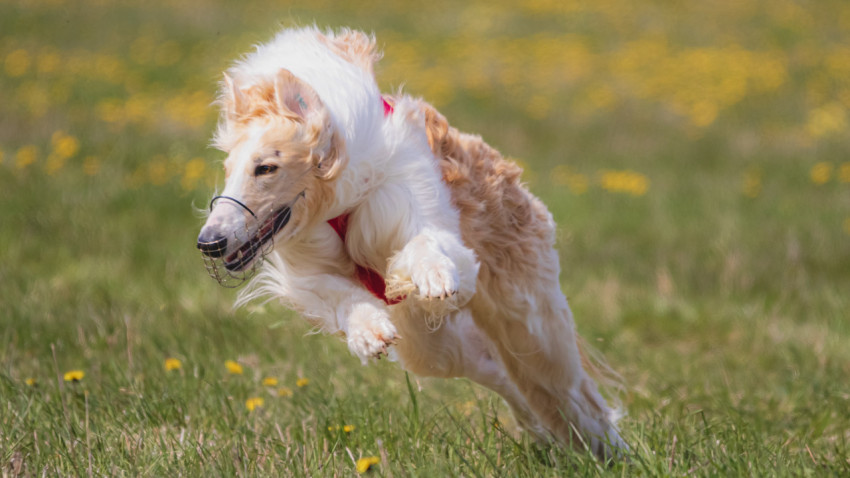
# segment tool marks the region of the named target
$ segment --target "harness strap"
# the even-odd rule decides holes
[[[388,305],[393,305],[402,301],[405,297],[396,298],[391,300],[386,297],[386,284],[384,278],[376,271],[370,268],[355,264],[357,278],[363,285],[368,290],[376,297],[382,300]],[[347,231],[349,217],[349,213],[345,213],[328,221],[328,223],[335,231],[344,243]]]

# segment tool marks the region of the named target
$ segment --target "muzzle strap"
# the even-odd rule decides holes
[[[219,199],[225,199],[230,201],[240,206],[252,215],[256,220],[258,216],[248,207],[240,201],[234,198],[229,196],[220,195],[212,198],[209,207],[211,212],[216,202]]]

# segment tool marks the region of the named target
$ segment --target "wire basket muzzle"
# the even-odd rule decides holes
[[[230,288],[238,287],[254,276],[261,266],[266,255],[274,249],[274,236],[289,223],[292,212],[291,207],[298,198],[302,196],[303,191],[290,203],[273,209],[269,214],[258,218],[251,209],[236,199],[226,196],[217,196],[210,202],[210,211],[221,201],[228,201],[239,206],[249,213],[245,219],[245,225],[231,231],[222,238],[217,238],[215,243],[199,243],[198,247],[201,251],[207,273],[222,286]]]

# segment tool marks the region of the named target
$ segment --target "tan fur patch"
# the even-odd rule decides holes
[[[333,51],[341,57],[356,65],[371,75],[373,71],[374,64],[381,58],[381,54],[377,51],[374,37],[361,32],[345,29],[332,38],[322,35],[318,38],[324,43]]]
[[[587,444],[601,455],[605,446],[598,440],[614,425],[608,421],[608,409],[595,384],[582,368],[581,364],[604,385],[616,385],[616,375],[600,360],[582,350],[584,345],[576,333],[566,301],[559,303],[556,297],[562,297],[558,283],[559,265],[555,250],[555,225],[546,206],[525,188],[521,181],[522,169],[488,145],[478,136],[465,134],[450,126],[444,117],[429,104],[420,101],[420,108],[424,112],[429,145],[438,159],[444,182],[450,187],[453,203],[460,213],[461,232],[465,244],[474,250],[481,264],[476,294],[470,304],[476,325],[489,336],[498,349],[507,371],[543,422],[547,431],[566,443],[589,439],[594,442]],[[591,433],[591,437],[575,435],[575,428]]]

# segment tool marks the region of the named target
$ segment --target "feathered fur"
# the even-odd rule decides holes
[[[503,395],[522,427],[541,439],[587,447],[606,457],[625,447],[615,427],[613,414],[585,369],[571,313],[559,284],[559,261],[554,246],[555,227],[550,212],[520,183],[521,170],[478,137],[457,132],[429,103],[403,95],[388,98],[395,112],[386,117],[372,68],[379,57],[373,37],[355,31],[321,32],[315,28],[286,30],[229,69],[222,85],[222,117],[215,143],[227,153],[225,194],[247,203],[254,210],[271,210],[302,192],[305,200],[294,203],[291,222],[275,237],[275,250],[259,274],[241,295],[238,304],[270,296],[297,310],[329,333],[343,332],[353,353],[365,362],[393,345],[403,367],[422,376],[467,377]],[[386,280],[388,296],[406,298],[391,307],[368,292],[355,278],[355,264],[378,271]],[[210,216],[201,235],[225,234],[244,223],[244,210],[217,207]],[[349,231],[343,243],[326,221],[343,213],[349,213]],[[258,166],[273,166],[273,172],[259,174]]]

